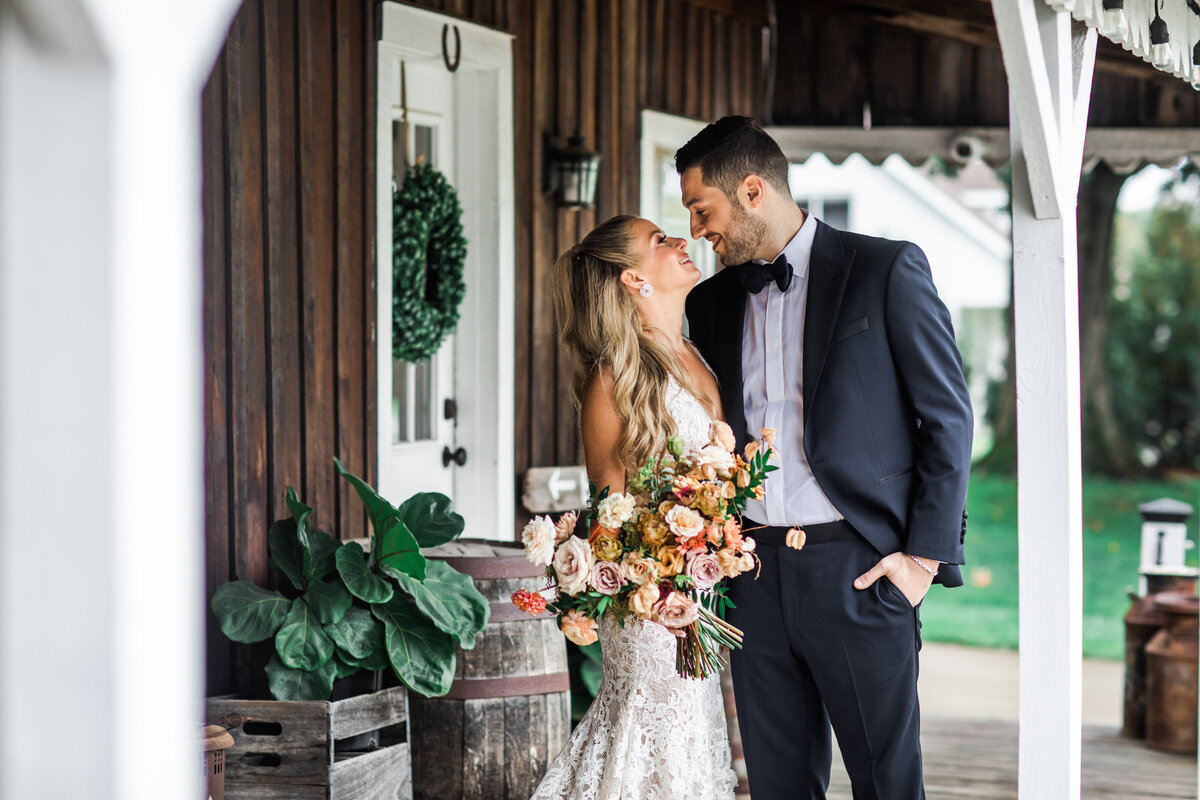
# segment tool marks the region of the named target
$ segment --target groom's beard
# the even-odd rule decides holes
[[[748,213],[741,205],[740,201],[736,199],[731,205],[732,209],[730,220],[725,232],[721,234],[725,245],[725,252],[720,256],[723,266],[734,266],[750,262],[767,236],[767,224]]]

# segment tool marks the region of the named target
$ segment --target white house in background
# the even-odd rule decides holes
[[[823,155],[814,155],[802,164],[791,164],[789,183],[796,202],[830,225],[863,234],[914,242],[926,252],[938,292],[950,310],[968,374],[968,382],[975,410],[977,451],[990,445],[990,432],[983,420],[988,382],[1002,377],[1007,345],[1004,318],[1010,295],[1011,241],[1008,232],[999,230],[898,155],[889,156],[878,168],[856,153],[837,166]],[[1003,207],[1004,201],[998,198],[997,207]]]

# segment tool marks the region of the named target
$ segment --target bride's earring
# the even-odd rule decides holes
[[[653,293],[653,288],[651,284],[645,281],[639,290],[639,295],[644,298],[648,297]]]

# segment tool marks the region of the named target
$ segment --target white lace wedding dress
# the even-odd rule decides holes
[[[597,697],[552,764],[531,800],[732,800],[737,779],[732,769],[722,694],[717,674],[703,680],[683,679],[676,672],[676,638],[658,623],[636,620],[622,628],[606,616],[599,622],[599,637],[603,652],[603,676]],[[668,392],[668,409],[687,450],[709,443],[711,420],[703,406],[671,377]]]

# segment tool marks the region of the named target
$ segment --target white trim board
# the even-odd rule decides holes
[[[815,153],[822,153],[835,164],[856,152],[878,166],[890,155],[896,154],[913,164],[919,164],[935,155],[949,158],[951,144],[963,136],[982,146],[978,155],[993,168],[1011,160],[1008,128],[992,127],[957,128],[945,127],[878,127],[867,129],[856,127],[800,127],[780,126],[766,129],[779,144],[790,161],[802,163]],[[1168,167],[1187,157],[1200,160],[1200,128],[1095,128],[1085,131],[1083,159],[1088,168],[1103,159],[1116,172],[1129,172],[1146,162]]]

